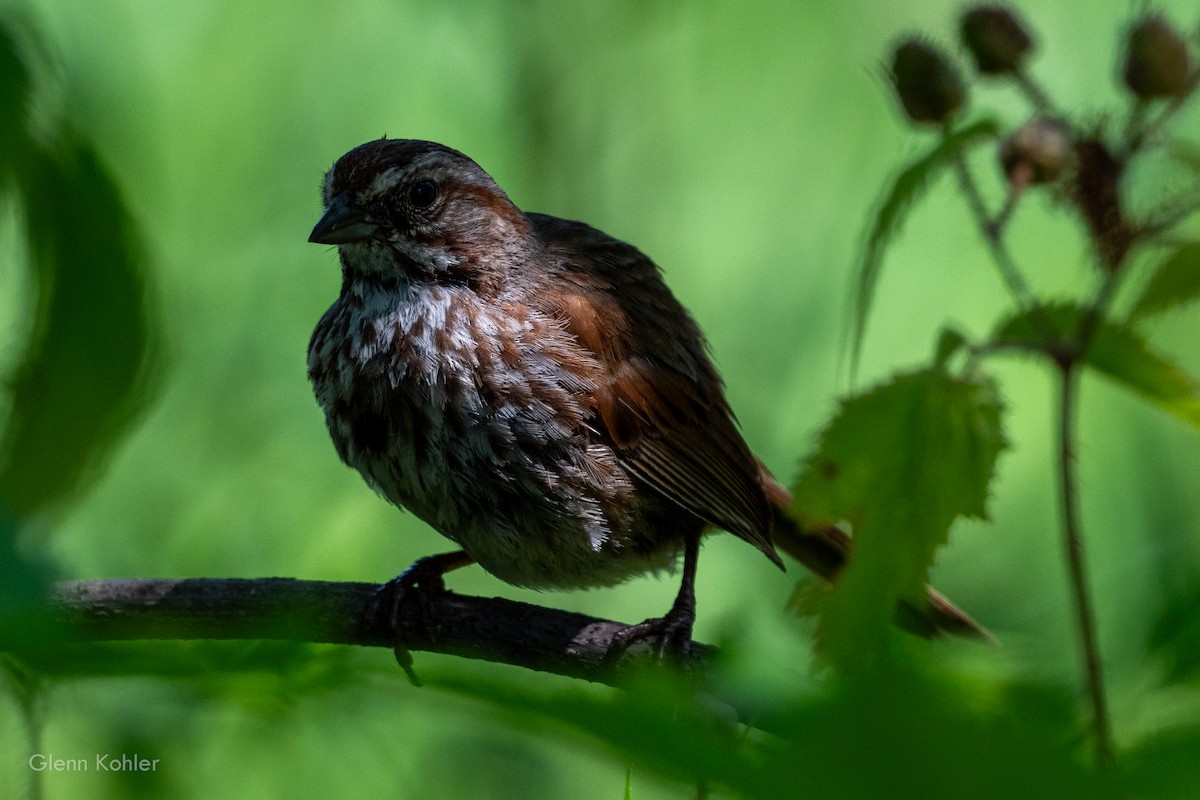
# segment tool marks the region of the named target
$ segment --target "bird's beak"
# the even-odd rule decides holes
[[[315,226],[310,235],[308,241],[313,243],[330,244],[341,244],[363,240],[372,236],[379,229],[379,224],[371,219],[367,212],[353,205],[344,194],[339,194],[332,199],[325,213]]]

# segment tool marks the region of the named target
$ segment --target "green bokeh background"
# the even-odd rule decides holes
[[[409,2],[195,2],[2,2],[38,25],[62,69],[52,106],[88,134],[117,178],[148,237],[161,339],[156,400],[86,493],[44,522],[37,538],[69,577],[287,577],[384,581],[417,557],[447,548],[442,537],[381,501],[337,460],[305,378],[305,349],[312,327],[339,289],[335,253],[304,241],[318,216],[322,172],[348,148],[381,135],[435,139],[473,155],[523,208],[584,220],[649,252],[706,331],[748,441],[776,473],[787,478],[847,387],[844,358],[853,266],[870,213],[888,176],[931,143],[902,123],[881,73],[890,44],[914,29],[951,43],[958,2]],[[154,776],[46,775],[45,797],[197,796],[214,784],[223,796],[621,797],[626,762],[581,740],[496,717],[466,698],[406,686],[384,651],[347,654],[359,677],[326,689],[285,695],[268,678],[200,688],[144,677],[63,683],[45,698],[42,750],[66,757],[136,750],[165,763]],[[1145,642],[1157,606],[1200,574],[1200,439],[1193,430],[1100,380],[1085,380],[1081,421],[1083,513],[1118,742],[1128,742],[1200,713],[1197,692],[1164,686]],[[989,523],[958,526],[934,573],[935,583],[1004,640],[987,668],[1076,688],[1078,674],[1052,482],[1052,386],[1039,364],[998,361],[1013,448],[1002,460]],[[860,366],[861,384],[928,359],[943,324],[983,336],[1009,303],[954,185],[944,178],[913,216],[886,263]],[[1131,10],[1126,0],[1056,0],[1022,9],[1042,38],[1034,71],[1065,110],[1094,120],[1125,110],[1115,76],[1117,34]],[[783,632],[780,609],[801,570],[781,574],[732,536],[709,540],[700,563],[698,639],[717,640],[736,627]],[[1094,280],[1082,231],[1039,195],[1020,208],[1011,241],[1036,290],[1051,295],[1087,292]],[[633,622],[666,609],[676,581],[646,577],[612,590],[541,595],[511,588],[472,568],[451,577],[458,592],[506,596]],[[12,367],[30,322],[30,289],[9,215],[0,221],[0,370]],[[11,797],[25,781],[28,746],[16,710],[0,698],[0,794]],[[1155,344],[1200,374],[1200,321],[1186,311],[1154,322]],[[1014,125],[1027,111],[1013,91],[994,87],[973,98]],[[634,798],[684,797],[688,790],[634,771]],[[429,670],[509,670],[421,653],[417,665]],[[1194,2],[1159,3],[1183,26],[1196,25]],[[980,159],[994,202],[1001,196],[999,175]],[[1193,107],[1178,126],[1194,134],[1200,118]],[[802,662],[792,666],[797,683],[815,681]]]

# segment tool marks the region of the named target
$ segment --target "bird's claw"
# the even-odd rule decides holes
[[[695,617],[694,610],[675,606],[663,617],[651,618],[639,623],[622,628],[613,635],[604,659],[604,665],[611,668],[619,662],[629,647],[636,641],[653,637],[657,638],[657,659],[664,662],[670,657],[679,662],[684,662],[690,652],[692,631]]]
[[[393,652],[397,662],[410,682],[415,686],[423,685],[413,669],[413,658],[405,642],[401,622],[401,609],[404,604],[416,601],[418,624],[425,625],[432,615],[432,597],[446,591],[442,567],[432,558],[422,558],[413,563],[402,573],[378,588],[372,598],[366,615],[373,628],[391,633],[393,639]]]

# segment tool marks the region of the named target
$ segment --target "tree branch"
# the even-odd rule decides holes
[[[129,579],[64,582],[54,585],[50,612],[67,625],[69,642],[147,639],[259,639],[341,644],[392,648],[398,639],[393,632],[377,625],[369,610],[378,586],[367,583],[342,583],[275,578],[252,579]],[[423,595],[420,602],[401,603],[396,627],[406,648],[509,664],[616,686],[631,664],[647,657],[652,649],[649,643],[635,642],[614,669],[603,664],[613,634],[625,626],[621,623],[499,598],[471,597],[447,591]],[[683,665],[690,670],[702,670],[713,661],[714,647],[693,642]]]

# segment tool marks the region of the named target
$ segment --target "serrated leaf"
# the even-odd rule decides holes
[[[1159,264],[1130,312],[1130,319],[1142,319],[1200,299],[1200,242],[1189,242],[1179,247]]]
[[[938,367],[898,376],[884,385],[844,401],[835,418],[821,434],[816,451],[806,459],[794,491],[795,511],[803,518],[850,522],[854,538],[854,554],[824,605],[818,628],[821,650],[834,663],[848,665],[863,659],[883,643],[898,600],[924,604],[927,573],[936,549],[946,542],[951,524],[959,517],[985,517],[988,491],[999,453],[1006,446],[1001,425],[1002,406],[991,379],[969,380],[953,376]]]
[[[997,326],[992,338],[991,347],[1001,349],[1013,348],[1044,354],[1068,345],[1075,339],[1084,312],[1078,307],[1064,303],[1037,305],[1003,319]]]
[[[876,213],[856,270],[855,285],[855,304],[851,335],[851,376],[856,372],[867,321],[887,246],[900,228],[914,202],[920,198],[944,166],[981,140],[995,137],[999,131],[999,123],[989,118],[962,128],[945,137],[931,150],[908,166],[896,176],[883,198]]]
[[[17,515],[27,515],[76,489],[98,457],[109,450],[145,394],[143,367],[147,357],[150,325],[142,258],[134,223],[117,187],[91,148],[67,135],[58,155],[36,150],[19,176],[18,187],[23,197],[31,259],[36,275],[38,297],[32,339],[11,383],[12,407],[0,450],[0,497]]]
[[[1200,385],[1194,377],[1173,361],[1155,352],[1132,326],[1102,319],[1097,323],[1093,339],[1084,356],[1084,364],[1131,390],[1163,409],[1194,426],[1200,427]],[[1012,316],[1000,325],[993,339],[994,346],[1015,348],[1045,355],[1059,347],[1072,345],[1087,311],[1073,305],[1057,304],[1035,308]]]

